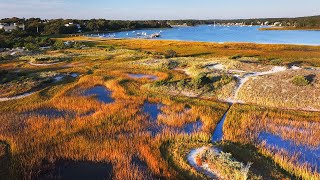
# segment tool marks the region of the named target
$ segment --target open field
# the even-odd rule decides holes
[[[224,152],[206,151],[197,157],[198,166],[206,162],[213,171],[228,179],[301,179],[319,178],[319,171],[314,166],[313,158],[309,161],[299,161],[298,152],[291,159],[290,152],[274,150],[275,146],[269,146],[265,139],[273,135],[296,146],[303,147],[303,152],[319,155],[317,149],[320,145],[319,113],[320,107],[319,83],[320,47],[310,46],[242,44],[224,44],[166,41],[132,40],[112,40],[75,37],[60,39],[82,41],[88,45],[82,49],[71,48],[59,50],[49,50],[38,53],[15,56],[14,59],[0,62],[1,73],[0,120],[0,179],[69,178],[78,178],[89,174],[94,179],[207,179],[207,175],[200,172],[188,161],[188,155],[194,149],[202,147],[213,147]],[[223,127],[224,142],[211,142],[211,136],[220,120],[227,111],[226,121]],[[306,77],[309,82],[301,86],[293,81],[295,76]]]

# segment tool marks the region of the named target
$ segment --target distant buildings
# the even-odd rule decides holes
[[[64,25],[65,27],[76,26],[78,28],[78,32],[82,32],[81,29],[81,25],[79,24],[75,24],[72,22],[70,22]]]
[[[275,26],[282,26],[282,23],[280,22],[276,22],[272,25]]]
[[[20,25],[15,24],[17,23],[12,24],[8,25],[10,24],[4,24],[0,23],[0,30],[4,30],[6,32],[10,32],[14,30],[21,29],[21,30],[25,30],[25,26],[24,24]]]

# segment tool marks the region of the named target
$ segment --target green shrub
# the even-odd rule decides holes
[[[210,77],[209,79],[205,73],[201,73],[199,74],[194,78],[193,78],[192,82],[196,88],[200,88],[204,86],[206,84],[211,83]]]
[[[218,79],[218,80],[214,82],[214,86],[217,88],[219,88],[232,82],[233,81],[233,77],[225,74],[222,75],[216,78]]]
[[[26,45],[25,43],[25,48],[31,51],[38,50],[39,48],[40,47],[36,44],[32,43],[27,43]]]
[[[58,49],[57,50],[66,48],[66,46],[63,41],[59,40],[55,41],[55,42],[53,46],[54,49]]]
[[[166,85],[167,82],[164,80],[159,80],[161,81],[156,81],[155,84],[156,88],[157,87],[161,86]]]
[[[234,55],[228,58],[231,59],[238,59],[242,58],[242,55],[238,54]]]
[[[109,46],[107,47],[106,47],[105,51],[109,51],[108,52],[116,50],[115,49],[115,47],[113,46]]]
[[[182,79],[184,80],[181,80],[177,82],[177,86],[180,88],[184,88],[187,84],[188,83],[186,79]]]
[[[172,58],[177,56],[177,52],[174,52],[176,51],[169,49],[171,50],[167,50],[165,53],[165,58]]]
[[[91,69],[87,71],[88,76],[89,75],[94,73],[93,70],[91,70]]]
[[[311,82],[304,76],[295,76],[292,81],[292,83],[298,86],[306,86],[310,84]]]
[[[168,60],[168,61],[162,64],[161,67],[163,69],[173,69],[175,68],[180,64],[176,61],[172,60]]]

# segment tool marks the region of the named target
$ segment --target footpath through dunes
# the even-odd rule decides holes
[[[66,80],[66,81],[70,80],[70,78],[74,80],[76,78],[79,76],[79,73],[73,73],[57,73],[51,76],[38,80],[39,82],[35,82],[37,81],[37,79],[34,80],[36,85],[31,87],[27,90],[26,90],[19,92],[15,92],[18,90],[14,90],[10,89],[11,91],[9,92],[13,92],[18,95],[10,96],[8,96],[0,97],[0,102],[11,101],[15,100],[19,100],[33,95],[42,91],[45,89],[58,84]],[[6,85],[6,83],[4,83],[3,86],[4,88]],[[20,86],[23,86],[23,83],[21,83],[22,85]],[[3,91],[7,91],[9,90],[5,90]]]
[[[0,102],[8,101],[21,99],[32,95],[36,92],[31,92],[29,93],[24,93],[24,94],[12,97],[2,98],[0,98]]]
[[[215,65],[207,66],[209,69],[213,69],[222,71],[226,71],[228,73],[233,75],[237,80],[238,81],[236,87],[235,87],[231,96],[232,97],[227,98],[226,101],[226,102],[233,103],[246,103],[242,101],[238,98],[239,92],[246,82],[255,77],[268,75],[277,73],[282,72],[288,70],[286,67],[282,66],[274,66],[271,70],[260,72],[250,72],[239,70],[230,70],[225,68],[224,65],[220,64],[213,64]],[[240,75],[240,73],[243,74],[245,75]]]
[[[226,113],[222,117],[220,121],[217,125],[212,135],[212,144],[218,143],[224,139],[223,130],[224,124],[231,108],[233,104],[238,103],[245,104],[244,101],[239,100],[238,96],[239,92],[246,82],[248,82],[251,78],[273,74],[274,74],[290,70],[296,70],[299,68],[293,67],[289,69],[285,67],[277,66],[268,71],[258,72],[247,72],[236,70],[226,70],[222,64],[215,64],[209,67],[209,68],[217,70],[225,71],[228,73],[232,73],[234,77],[237,78],[238,82],[233,91],[232,96],[225,101],[228,102],[230,106]],[[320,155],[319,146],[314,150],[306,149],[304,146],[302,147],[293,144],[283,140],[271,134],[261,134],[261,138],[266,142],[266,146],[270,148],[276,146],[281,149],[295,149],[294,151],[288,150],[293,155],[298,153],[306,154],[299,159],[299,163],[309,163],[312,167],[312,171],[319,171],[318,166],[320,165],[318,161],[314,159],[319,159]],[[211,178],[223,178],[218,169],[211,169],[215,166],[210,165],[206,162],[201,159],[206,150],[211,149],[211,151],[218,152],[215,154],[219,154],[219,149],[215,147],[205,147],[194,149],[189,153],[187,157],[189,164],[193,167],[198,171],[206,175]],[[234,73],[240,73],[244,73],[243,76]],[[308,158],[305,156],[311,156]],[[283,145],[279,144],[283,143]]]
[[[29,64],[33,66],[48,66],[61,65],[63,63],[65,62],[51,63],[40,63],[42,64],[33,62],[30,61]]]

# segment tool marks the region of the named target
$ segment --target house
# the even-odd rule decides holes
[[[10,24],[0,24],[0,29],[2,29],[6,32],[10,32],[14,30],[21,29],[21,30],[25,30],[25,26],[24,24],[20,25],[18,25],[16,23],[12,24],[8,25]]]
[[[78,32],[82,32],[81,29],[81,25],[79,24],[74,24],[73,22],[69,22],[69,23],[64,25],[65,27],[76,26],[78,28]]]
[[[73,22],[70,22],[66,24],[63,26],[68,27],[73,25]]]
[[[282,26],[281,22],[276,22],[272,25],[275,26]]]

